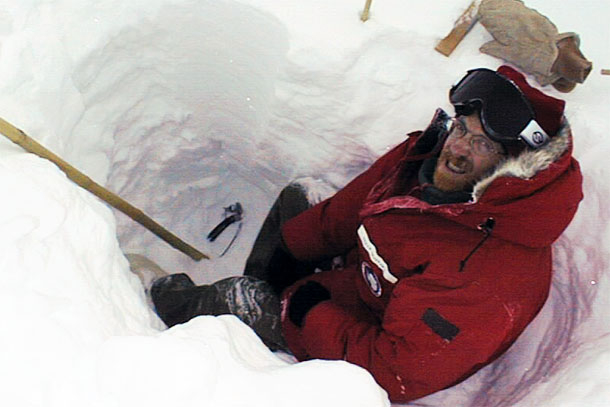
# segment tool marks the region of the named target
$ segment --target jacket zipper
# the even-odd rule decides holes
[[[460,265],[459,272],[463,272],[467,262],[471,257],[485,242],[491,235],[495,224],[495,218],[489,217],[485,222],[478,225],[477,228],[483,232],[484,236],[474,248],[464,259],[460,261]]]

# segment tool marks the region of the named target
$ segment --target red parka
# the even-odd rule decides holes
[[[571,131],[565,122],[559,133],[545,148],[525,152],[499,166],[494,173],[476,185],[471,200],[465,203],[431,205],[417,198],[417,193],[404,193],[396,191],[417,191],[419,164],[413,164],[410,157],[421,132],[411,134],[407,140],[386,154],[339,192],[288,222],[281,231],[286,245],[298,260],[312,260],[346,254],[347,261],[342,269],[322,272],[309,277],[329,289],[332,299],[319,303],[308,312],[301,328],[291,323],[286,312],[292,294],[304,279],[283,293],[283,330],[289,346],[299,360],[318,358],[346,360],[367,369],[387,392],[393,402],[404,402],[424,396],[458,383],[495,359],[510,346],[541,309],[548,295],[552,270],[551,246],[571,221],[582,198],[580,167],[571,154]]]

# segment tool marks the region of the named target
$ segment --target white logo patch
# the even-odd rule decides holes
[[[383,258],[378,254],[376,246],[372,242],[369,237],[367,232],[363,225],[361,225],[358,230],[358,235],[363,246],[369,255],[371,261],[381,269],[384,279],[393,284],[397,284],[398,280],[390,271],[389,267]]]
[[[377,276],[374,272],[371,266],[366,262],[362,262],[361,267],[362,276],[368,285],[371,291],[375,297],[380,297],[382,293],[382,289],[381,284]]]
[[[538,124],[535,120],[531,120],[530,122],[522,132],[521,137],[529,146],[535,149],[540,147],[546,144],[550,139],[548,135],[544,131]]]

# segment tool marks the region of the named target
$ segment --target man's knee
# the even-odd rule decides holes
[[[308,200],[305,188],[299,184],[295,183],[291,183],[285,187],[280,193],[277,201],[279,205],[281,224],[294,217],[306,210],[311,206]]]

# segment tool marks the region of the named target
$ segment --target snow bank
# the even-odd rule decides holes
[[[472,66],[497,66],[500,62],[477,51],[489,35],[478,25],[449,59],[432,50],[466,5],[444,0],[406,5],[401,1],[373,2],[371,19],[365,25],[357,18],[364,4],[352,1],[240,0],[53,1],[31,0],[11,4],[0,1],[0,115],[203,251],[217,256],[230,236],[209,244],[204,236],[221,219],[222,207],[240,200],[246,211],[242,233],[226,256],[196,263],[68,181],[52,164],[24,153],[7,141],[0,142],[0,184],[5,197],[0,204],[2,224],[0,310],[5,327],[0,338],[0,400],[19,406],[87,405],[114,406],[179,404],[224,406],[315,405],[385,406],[388,400],[365,371],[340,361],[297,364],[267,351],[250,330],[233,317],[202,317],[168,330],[147,307],[138,281],[128,270],[123,251],[141,252],[171,271],[186,271],[201,284],[240,273],[250,246],[275,195],[291,178],[306,177],[331,189],[339,188],[410,131],[424,126],[437,106],[448,109],[447,87]],[[503,358],[462,384],[419,401],[419,405],[526,406],[600,406],[608,403],[608,299],[609,241],[607,168],[610,82],[597,73],[601,64],[608,64],[608,27],[601,22],[608,5],[599,0],[559,9],[549,0],[526,2],[550,17],[561,30],[581,33],[584,53],[597,65],[587,82],[565,97],[576,138],[576,155],[583,165],[586,197],[572,225],[555,246],[555,277],[552,295],[540,316]]]

